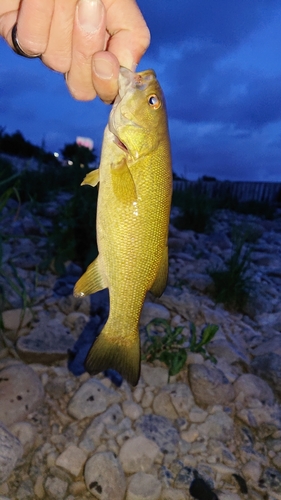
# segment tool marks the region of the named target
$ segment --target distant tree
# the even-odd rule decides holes
[[[202,181],[209,182],[215,182],[218,180],[215,177],[211,176],[203,175],[201,179]]]
[[[8,154],[12,156],[17,156],[22,158],[26,158],[37,157],[41,154],[41,148],[34,145],[30,142],[25,139],[20,131],[16,131],[16,132],[12,134],[4,133],[4,129],[5,128],[1,127],[0,132],[0,152]]]
[[[78,145],[75,141],[74,143],[65,144],[64,148],[61,151],[62,155],[65,160],[70,160],[76,165],[82,166],[87,166],[95,161],[97,157],[93,150],[91,150],[84,146]]]
[[[173,180],[185,180],[184,177],[178,175],[177,173],[173,172]]]

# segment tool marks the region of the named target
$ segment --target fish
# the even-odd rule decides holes
[[[98,193],[96,227],[98,255],[77,282],[74,288],[74,296],[81,297],[108,288],[110,308],[107,321],[88,353],[85,363],[85,368],[92,376],[111,368],[120,373],[132,386],[136,386],[140,376],[141,354],[140,350],[139,319],[147,292],[151,291],[156,297],[160,297],[166,287],[168,274],[168,232],[172,191],[171,151],[166,108],[164,95],[153,69],[135,73],[125,68],[121,68],[119,74],[119,92],[113,104],[104,133],[100,164],[99,168],[88,173],[81,185],[98,186]]]

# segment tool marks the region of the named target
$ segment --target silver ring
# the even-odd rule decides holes
[[[17,23],[15,23],[12,29],[11,35],[12,39],[13,47],[14,51],[19,55],[28,58],[39,58],[43,55],[41,54],[27,54],[21,47],[17,37]]]

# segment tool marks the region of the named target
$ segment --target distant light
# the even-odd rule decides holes
[[[68,165],[72,166],[70,165],[73,165],[73,161],[69,160],[68,159],[68,163],[67,161]]]
[[[80,164],[80,168],[84,168],[85,165],[81,163]]]
[[[77,136],[76,139],[76,144],[80,146],[83,146],[89,149],[89,150],[93,150],[94,145],[94,141],[90,138]]]
[[[53,153],[54,157],[58,158],[59,157],[59,153],[57,152],[55,152]]]

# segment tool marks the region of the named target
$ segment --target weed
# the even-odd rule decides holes
[[[233,250],[231,256],[225,263],[225,267],[221,269],[216,268],[207,270],[210,276],[211,276],[214,282],[214,297],[217,302],[221,302],[231,309],[241,309],[242,305],[248,298],[251,286],[250,275],[249,276],[251,247],[245,248],[245,239],[246,235],[236,230],[233,234]]]
[[[199,341],[197,341],[195,324],[191,323],[191,339],[189,344],[186,348],[186,337],[183,333],[183,327],[179,326],[173,329],[167,320],[159,318],[154,318],[146,327],[146,339],[143,348],[143,355],[142,359],[151,362],[155,360],[159,360],[165,363],[168,368],[168,382],[170,381],[170,377],[179,373],[186,363],[188,351],[201,353],[204,357],[216,361],[213,357],[207,355],[204,346],[210,342],[218,330],[218,325],[209,325],[202,330],[201,336]],[[155,334],[155,327],[161,326],[164,331],[164,335]]]

